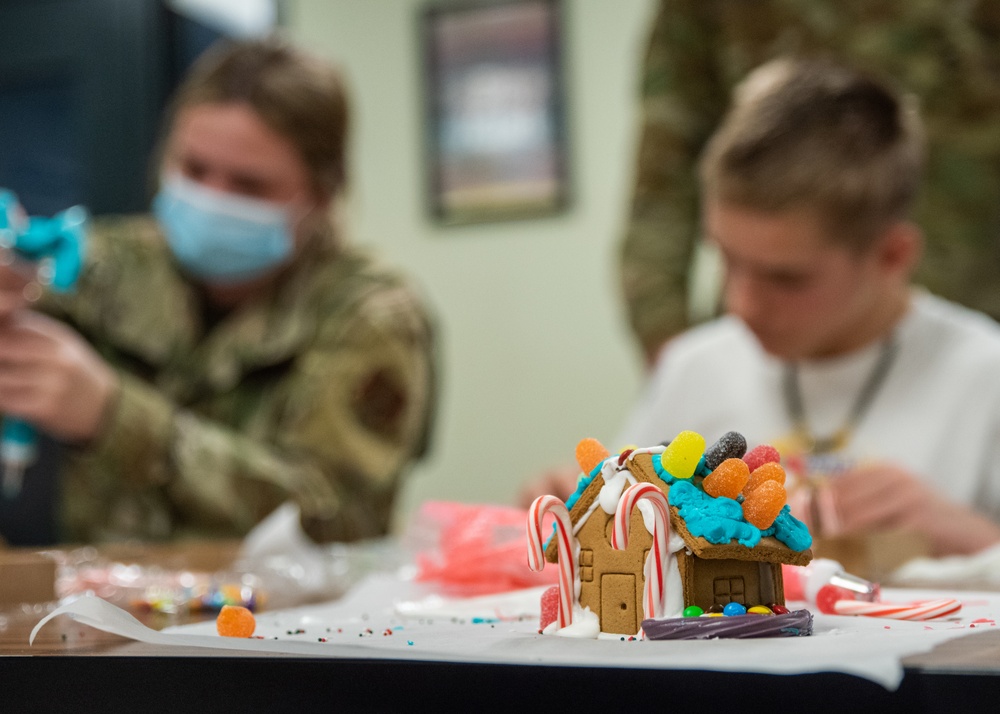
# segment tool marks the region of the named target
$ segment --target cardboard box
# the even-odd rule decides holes
[[[48,556],[32,552],[8,551],[0,550],[0,608],[15,606],[25,603],[34,604],[56,600],[56,562]]]

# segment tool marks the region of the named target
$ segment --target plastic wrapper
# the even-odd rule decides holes
[[[418,581],[437,583],[443,591],[456,595],[475,595],[502,592],[558,583],[558,567],[546,568],[540,572],[532,572],[527,564],[526,537],[527,511],[503,506],[431,501],[423,504],[411,522],[404,540],[413,553]]]

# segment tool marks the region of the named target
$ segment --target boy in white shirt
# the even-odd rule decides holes
[[[688,429],[702,433],[710,443],[730,429],[744,433],[749,444],[774,444],[799,489],[797,513],[825,536],[904,530],[922,535],[935,555],[976,552],[1000,540],[1000,327],[990,318],[911,288],[910,278],[921,254],[921,232],[909,218],[924,164],[922,134],[917,111],[883,84],[847,68],[826,62],[779,60],[758,68],[737,91],[734,105],[709,144],[700,164],[704,231],[724,256],[726,316],[676,337],[663,349],[645,395],[628,421],[621,443],[652,445]]]

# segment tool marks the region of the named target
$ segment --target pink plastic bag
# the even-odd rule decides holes
[[[416,549],[417,581],[439,582],[448,593],[459,595],[476,595],[514,590],[556,583],[558,579],[558,566],[547,567],[541,572],[533,572],[528,568],[526,531],[527,511],[503,506],[432,501],[423,504],[410,525],[407,539]]]

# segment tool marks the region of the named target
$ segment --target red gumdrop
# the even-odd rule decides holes
[[[739,458],[728,458],[721,463],[704,480],[702,485],[706,493],[714,497],[726,497],[732,499],[736,499],[750,478],[750,473],[744,461]]]
[[[767,480],[745,496],[742,506],[744,520],[762,530],[771,526],[784,505],[786,500],[786,492],[783,485],[771,480]]]
[[[544,630],[549,624],[557,620],[558,616],[559,602],[559,585],[553,585],[545,590],[541,596],[540,617],[540,630]]]
[[[779,463],[769,462],[760,466],[751,472],[743,490],[745,496],[749,494],[766,481],[774,481],[783,486],[786,479],[786,473]]]
[[[751,473],[765,463],[776,462],[780,462],[780,454],[773,446],[762,444],[754,448],[742,457],[749,468]]]

